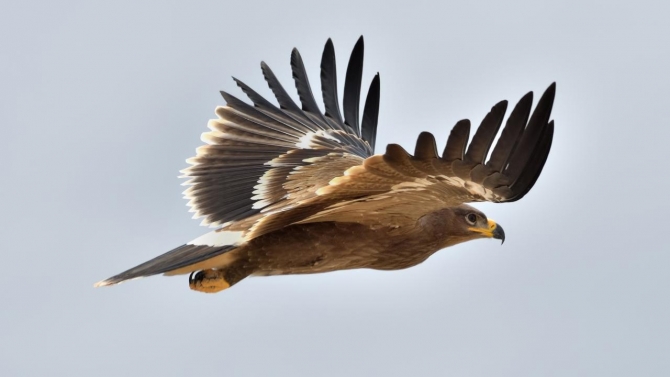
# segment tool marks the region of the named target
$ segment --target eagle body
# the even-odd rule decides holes
[[[464,235],[449,235],[447,223],[453,218],[452,211],[442,210],[425,215],[415,223],[402,226],[373,226],[356,223],[334,222],[324,222],[292,225],[277,231],[256,238],[233,252],[239,259],[245,260],[245,264],[252,274],[260,275],[308,274],[360,268],[368,268],[382,270],[396,270],[414,266],[424,261],[431,255],[441,249],[468,240]],[[211,266],[219,269],[226,266]]]
[[[481,212],[465,203],[486,201],[500,203],[517,201],[526,195],[538,179],[548,156],[553,138],[554,124],[550,119],[555,93],[555,84],[550,85],[531,112],[534,93],[528,92],[514,107],[502,127],[508,103],[502,100],[486,115],[472,136],[470,121],[465,118],[454,126],[441,153],[432,134],[423,131],[418,137],[413,156],[397,144],[389,144],[383,154],[374,154],[380,95],[379,73],[373,79],[360,117],[359,110],[363,62],[363,40],[361,36],[353,49],[346,71],[342,109],[339,103],[334,47],[331,40],[326,43],[321,62],[321,89],[324,111],[317,105],[299,52],[295,48],[291,55],[291,67],[301,105],[293,101],[267,64],[261,63],[262,72],[279,105],[271,103],[241,81],[234,79],[251,103],[243,101],[226,92],[221,92],[227,104],[216,109],[217,118],[207,123],[210,130],[201,136],[205,144],[196,150],[196,155],[186,161],[192,166],[182,171],[189,187],[183,194],[197,217],[215,230],[144,263],[100,282],[96,286],[113,285],[127,280],[159,274],[172,275],[189,274],[189,286],[196,291],[212,293],[228,288],[251,275],[309,274],[361,268],[392,270],[408,268],[423,262],[438,250],[468,241],[483,238],[505,239],[503,228]]]

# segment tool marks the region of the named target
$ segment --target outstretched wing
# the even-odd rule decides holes
[[[359,122],[359,108],[364,46],[362,36],[354,47],[347,70],[343,98],[344,119],[341,114],[338,99],[334,48],[331,39],[326,43],[321,62],[321,85],[325,112],[321,112],[312,93],[302,59],[297,49],[292,50],[291,66],[301,105],[300,107],[292,100],[267,64],[261,63],[262,72],[279,105],[275,106],[238,79],[234,79],[253,104],[248,104],[225,92],[220,92],[228,104],[216,109],[217,118],[207,124],[211,131],[203,134],[202,139],[207,145],[198,148],[196,156],[186,161],[193,165],[182,171],[189,179],[185,184],[192,186],[184,192],[195,218],[204,217],[203,225],[219,226],[229,230],[245,231],[268,213],[286,210],[295,206],[302,200],[315,195],[316,190],[352,166],[360,165],[374,150],[379,103],[379,75],[375,76],[368,93],[361,122]]]
[[[360,165],[349,168],[344,175],[331,180],[328,185],[316,191],[320,200],[335,203],[300,222],[340,221],[374,222],[381,218],[390,225],[397,219],[416,219],[429,212],[470,202],[511,202],[521,199],[533,186],[540,174],[550,151],[555,124],[550,119],[555,93],[555,84],[551,84],[539,101],[532,115],[530,113],[533,98],[532,91],[522,98],[511,113],[497,143],[493,146],[507,108],[506,100],[496,104],[483,120],[469,144],[470,122],[466,120],[458,122],[452,130],[442,156],[438,155],[436,143],[432,134],[425,132],[419,136],[413,157],[397,144],[388,145],[385,154],[369,157]]]

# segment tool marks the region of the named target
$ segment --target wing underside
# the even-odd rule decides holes
[[[339,108],[334,47],[331,40],[326,43],[321,62],[321,84],[325,113],[319,109],[311,89],[302,59],[296,48],[291,55],[291,66],[300,101],[300,106],[293,101],[267,64],[261,63],[262,72],[279,105],[275,106],[238,79],[234,80],[253,104],[248,104],[225,92],[221,92],[227,104],[215,110],[219,118],[209,122],[210,132],[203,134],[202,140],[207,144],[197,149],[197,155],[187,161],[193,166],[182,171],[190,187],[184,192],[195,218],[204,217],[203,225],[243,230],[254,224],[243,220],[262,218],[262,212],[296,206],[296,197],[304,197],[310,189],[342,174],[348,168],[359,164],[373,153],[375,141],[379,102],[379,75],[374,77],[366,101],[362,119],[359,123],[359,108],[363,61],[363,41],[362,36],[354,47],[347,70],[343,101],[343,119]],[[318,172],[318,178],[298,181],[291,177],[299,174],[302,169]]]

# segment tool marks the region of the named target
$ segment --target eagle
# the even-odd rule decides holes
[[[104,287],[132,279],[154,275],[188,275],[189,287],[195,291],[213,293],[229,288],[249,276],[308,274],[354,269],[398,270],[418,265],[439,250],[471,240],[492,238],[505,241],[505,233],[501,226],[467,203],[478,202],[513,203],[526,195],[539,177],[551,148],[555,123],[550,118],[556,88],[553,82],[540,98],[531,114],[533,92],[525,94],[514,107],[498,136],[508,105],[507,101],[498,102],[483,119],[470,141],[471,122],[465,118],[454,125],[441,155],[432,134],[423,131],[418,137],[413,156],[397,144],[388,144],[383,154],[374,154],[379,112],[380,78],[378,73],[372,78],[361,116],[360,111],[364,42],[362,35],[353,48],[346,71],[341,110],[339,104],[334,44],[328,39],[319,65],[324,112],[317,105],[300,53],[292,49],[290,63],[300,103],[294,102],[265,61],[261,63],[261,70],[278,104],[273,104],[241,81],[233,79],[251,103],[245,102],[226,92],[220,92],[227,104],[216,108],[217,119],[208,122],[210,131],[202,134],[203,146],[196,148],[196,156],[185,161],[191,166],[181,171],[188,187],[184,192],[195,218],[203,218],[202,224],[214,230],[166,253],[96,284]]]

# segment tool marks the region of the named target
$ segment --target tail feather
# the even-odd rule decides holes
[[[168,252],[135,267],[97,283],[93,286],[98,287],[112,285],[128,280],[165,273],[189,266],[226,253],[238,247],[237,245],[231,245],[215,246],[186,244],[178,247]]]

